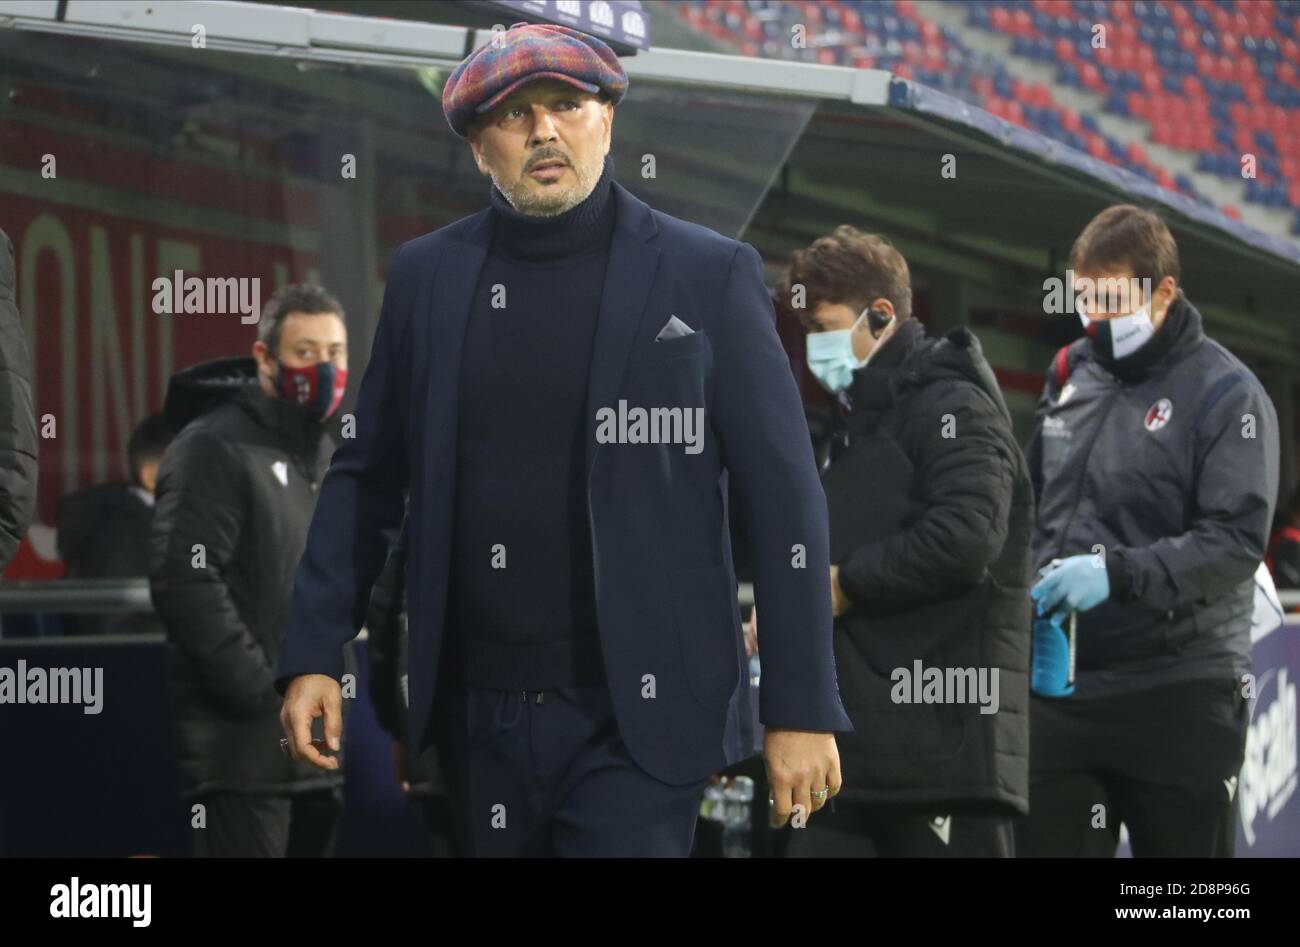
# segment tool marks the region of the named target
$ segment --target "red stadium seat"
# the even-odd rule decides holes
[[[1052,64],[1066,67],[1067,81],[1105,97],[1123,91],[1123,112],[1147,125],[1148,140],[1180,151],[1218,155],[1226,151],[1263,153],[1278,161],[1287,199],[1300,211],[1300,107],[1275,105],[1279,89],[1300,89],[1300,42],[1274,20],[1296,14],[1270,0],[1231,4],[1215,0],[1144,0],[1145,7],[1130,0],[1109,0],[1101,7],[1082,0],[1030,0],[1027,4],[994,1],[970,26],[1012,37],[1044,37],[1051,43]],[[868,4],[838,0],[789,0],[799,18],[828,36],[833,30],[849,35],[841,44],[821,46],[812,54],[814,61],[870,68],[881,66],[881,57],[859,51],[868,44],[890,42],[883,65],[906,79],[919,73],[952,76],[951,91],[1009,122],[1029,128],[1025,110],[1043,110],[1047,123],[1032,122],[1037,130],[1055,126],[1098,159],[1147,169],[1162,187],[1177,189],[1173,172],[1153,167],[1140,141],[1124,145],[1124,155],[1113,153],[1104,136],[1088,131],[1080,111],[1058,104],[1054,82],[1028,81],[1011,71],[1009,96],[995,95],[996,68],[979,61],[960,35],[950,34],[912,0]],[[784,49],[770,38],[772,4],[720,0],[679,5],[679,15],[701,30],[727,42],[745,55],[783,55]],[[1093,20],[1107,23],[1107,47],[1090,51],[1084,43]],[[895,21],[869,35],[863,24],[864,11],[875,17],[897,17],[906,29],[900,34]],[[1174,31],[1172,44],[1165,34],[1143,41],[1141,31],[1167,24]],[[1274,150],[1262,149],[1256,131],[1270,134]],[[1268,37],[1280,53],[1269,56],[1260,43]],[[1217,111],[1227,99],[1227,114]]]

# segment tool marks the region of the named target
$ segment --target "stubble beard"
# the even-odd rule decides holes
[[[538,217],[550,217],[562,214],[580,203],[592,192],[601,172],[600,166],[583,166],[571,163],[568,168],[576,179],[574,183],[566,185],[559,181],[548,184],[533,182],[527,173],[518,181],[505,187],[494,171],[490,173],[494,184],[515,210],[522,214]]]

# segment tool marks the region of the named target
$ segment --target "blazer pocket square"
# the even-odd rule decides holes
[[[671,315],[669,320],[660,331],[654,341],[665,341],[682,337],[694,334],[694,330],[674,315]]]

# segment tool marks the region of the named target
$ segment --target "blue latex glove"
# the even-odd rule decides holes
[[[1038,615],[1049,615],[1059,610],[1064,611],[1070,610],[1087,611],[1109,598],[1110,588],[1108,576],[1104,565],[1098,557],[1093,555],[1076,555],[1065,559],[1052,569],[1031,588],[1031,594]]]

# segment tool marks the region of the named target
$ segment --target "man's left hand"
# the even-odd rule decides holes
[[[833,613],[834,617],[840,617],[851,605],[839,583],[838,572],[838,566],[832,565],[830,569],[830,581],[831,585]]]
[[[775,827],[783,826],[792,814],[796,814],[796,827],[802,827],[802,822],[840,792],[841,782],[839,754],[833,733],[783,729],[766,729],[764,737],[764,756],[772,797],[771,824]]]

